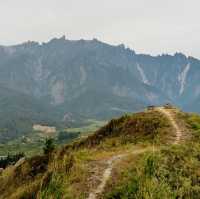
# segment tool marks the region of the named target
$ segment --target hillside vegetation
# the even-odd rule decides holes
[[[48,155],[38,156],[30,158],[16,166],[11,166],[4,170],[0,176],[0,198],[16,199],[25,198],[27,199],[32,198],[50,198],[54,199],[87,198],[132,199],[140,198],[151,199],[196,198],[200,197],[200,189],[199,176],[200,160],[198,152],[200,151],[199,138],[200,117],[197,115],[186,114],[176,109],[170,109],[174,119],[184,132],[184,138],[177,144],[173,145],[176,134],[170,121],[163,113],[156,109],[134,114],[126,115],[118,119],[113,119],[106,125],[88,137],[80,140],[56,150]],[[110,175],[102,175],[106,170]],[[109,185],[104,188],[104,184]],[[98,188],[100,185],[103,189]],[[187,131],[188,135],[185,135]]]
[[[52,117],[50,113],[53,113],[53,109],[52,109],[47,105],[43,102],[23,93],[15,91],[15,90],[4,87],[0,85],[0,143],[5,143],[15,138],[21,137],[24,135],[28,135],[32,132],[32,128],[33,124],[38,123],[51,125],[56,126],[58,120],[56,114]]]
[[[108,185],[102,197],[108,199],[121,198],[140,199],[138,198],[159,199],[161,198],[166,199],[184,198],[191,199],[196,199],[200,197],[200,186],[199,179],[200,175],[199,171],[200,165],[200,159],[199,155],[200,147],[199,140],[200,142],[200,116],[196,114],[189,114],[178,111],[176,116],[178,121],[187,128],[186,131],[190,134],[185,136],[185,140],[184,144],[174,145],[167,147],[161,148],[161,150],[153,153],[152,151],[145,153],[139,157],[129,157],[115,168],[113,172],[114,174],[108,183]]]

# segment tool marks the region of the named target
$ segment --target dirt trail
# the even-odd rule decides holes
[[[131,152],[123,154],[114,156],[110,159],[107,162],[107,167],[104,171],[101,181],[101,182],[98,186],[94,191],[90,193],[88,199],[97,199],[98,196],[102,193],[103,193],[105,187],[107,182],[109,179],[112,173],[113,168],[117,162],[121,161],[121,160],[129,155],[135,155],[143,153],[151,149],[151,150],[154,148],[150,147],[152,148],[138,149],[137,149],[130,153]]]
[[[97,188],[92,192],[89,195],[88,199],[97,199],[100,194],[102,194],[107,183],[112,173],[113,168],[117,162],[121,161],[121,160],[129,155],[133,154],[134,155],[141,154],[147,151],[153,150],[157,150],[152,147],[148,147],[148,148],[141,149],[137,149],[132,152],[127,153],[119,155],[114,156],[110,159],[107,162],[107,168],[105,169],[101,179],[101,181]],[[167,117],[171,123],[171,124],[175,130],[175,138],[173,144],[179,144],[180,141],[182,136],[182,132],[181,129],[175,120],[172,112],[171,111],[171,110],[163,108],[164,107],[161,107],[156,108],[156,109]]]
[[[118,155],[113,157],[107,161],[107,167],[104,172],[102,178],[101,182],[98,186],[97,189],[90,193],[90,194],[88,198],[89,199],[96,199],[98,195],[102,193],[110,176],[111,176],[112,170],[115,163],[120,160],[125,156],[123,155]]]
[[[175,130],[175,138],[173,144],[179,144],[180,141],[183,135],[181,134],[183,134],[181,129],[175,120],[173,115],[170,109],[166,109],[162,107],[158,107],[157,110],[159,111],[167,117],[170,121],[172,125]]]

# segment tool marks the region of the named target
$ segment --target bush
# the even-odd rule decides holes
[[[55,148],[54,139],[50,138],[47,138],[45,141],[45,145],[43,149],[45,155],[47,155],[51,153],[52,153]]]
[[[4,170],[7,166],[16,164],[21,158],[25,157],[25,154],[23,153],[19,153],[14,155],[7,154],[9,155],[5,158],[1,158],[0,161],[0,168],[4,168]]]

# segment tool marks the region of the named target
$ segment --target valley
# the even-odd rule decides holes
[[[42,150],[45,140],[47,137],[51,137],[55,140],[55,144],[59,146],[61,146],[64,144],[72,142],[73,140],[81,137],[82,138],[86,136],[87,136],[106,124],[106,121],[100,121],[92,119],[89,119],[84,121],[85,122],[80,125],[82,126],[72,128],[72,127],[65,128],[55,129],[55,127],[51,127],[39,125],[33,125],[33,128],[29,134],[25,135],[22,136],[17,139],[14,139],[9,141],[5,143],[0,144],[0,156],[6,156],[9,154],[23,153],[28,157],[36,155],[42,154]],[[61,136],[59,137],[62,133],[62,138]]]

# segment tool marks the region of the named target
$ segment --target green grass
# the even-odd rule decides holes
[[[135,160],[127,160],[126,159],[127,163],[121,163],[125,165],[115,169],[115,178],[111,179],[108,186],[103,198],[108,199],[138,199],[142,198],[147,199],[173,199],[177,198],[184,199],[184,198],[191,199],[196,199],[200,198],[200,189],[199,176],[200,160],[199,158],[200,144],[196,143],[179,146],[174,146],[164,149],[159,152],[154,153],[148,153],[143,155],[139,158]]]
[[[189,125],[190,124],[193,129],[200,132],[200,116],[196,114],[191,114],[190,116],[189,114],[188,121]]]
[[[108,185],[102,198],[107,199],[138,199],[142,198],[147,199],[174,199],[178,198],[183,199],[196,199],[200,198],[200,180],[199,182],[200,174],[200,158],[199,154],[200,148],[200,116],[196,114],[192,114],[178,113],[178,117],[191,130],[187,133],[193,133],[193,136],[183,144],[174,146],[166,146],[159,151],[152,153],[149,152],[136,158],[130,157],[125,160],[113,171],[114,175],[110,180]]]
[[[193,113],[187,114],[189,113],[179,113],[178,117],[184,121],[186,125],[191,131],[193,134],[195,138],[193,139],[195,139],[198,138],[196,139],[200,138],[200,115]]]
[[[69,132],[80,132],[82,136],[84,136],[92,133],[97,130],[101,127],[105,125],[108,122],[104,121],[100,121],[92,119],[89,119],[85,121],[85,125],[77,128],[66,128],[65,130]]]
[[[4,156],[10,154],[14,154],[18,153],[23,152],[27,155],[25,156],[32,156],[37,154],[41,154],[42,152],[43,142],[26,143],[22,143],[18,141],[12,141],[6,144],[0,144],[0,156]]]

